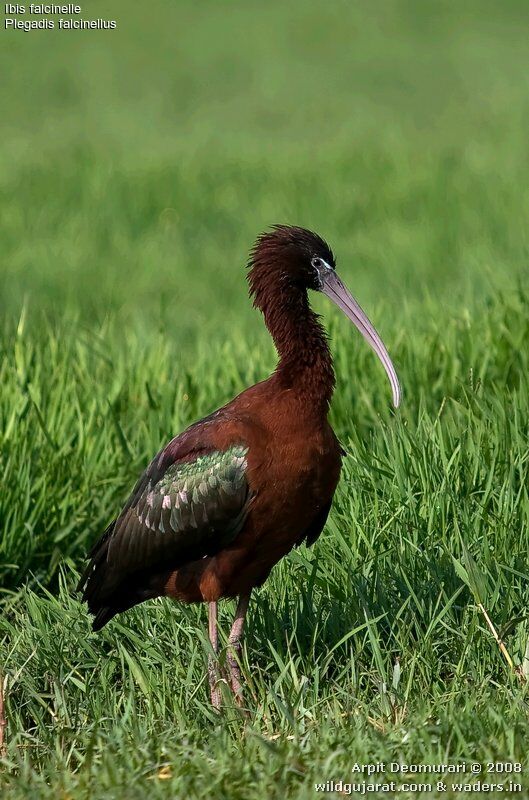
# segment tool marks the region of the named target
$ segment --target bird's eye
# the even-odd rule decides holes
[[[324,267],[324,262],[321,258],[317,257],[314,257],[311,262],[312,266],[316,269],[320,269]]]

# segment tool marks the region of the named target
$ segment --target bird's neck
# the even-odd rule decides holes
[[[335,385],[335,377],[332,358],[326,334],[317,315],[310,307],[305,290],[292,289],[279,300],[276,296],[271,303],[264,302],[261,306],[266,325],[273,339],[279,358],[274,379],[281,388],[291,390],[298,398],[305,412],[314,411],[317,415],[326,417]]]

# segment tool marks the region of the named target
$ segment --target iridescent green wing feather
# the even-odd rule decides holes
[[[232,513],[242,509],[248,488],[246,478],[247,448],[235,446],[226,451],[217,451],[198,457],[192,461],[172,465],[153,487],[150,482],[140,497],[135,507],[136,514],[140,523],[150,530],[166,533],[190,533],[202,526],[212,526],[217,528],[222,519],[224,528],[234,528]]]
[[[235,445],[226,450],[205,453],[169,465],[162,474],[151,467],[139,481],[130,501],[116,522],[108,547],[108,565],[119,565],[120,575],[158,565],[176,568],[183,563],[213,554],[231,542],[241,530],[247,513],[250,496],[247,478],[247,458],[248,448],[242,445]]]

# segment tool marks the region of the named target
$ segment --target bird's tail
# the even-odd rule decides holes
[[[115,526],[115,519],[109,525],[89,553],[89,562],[81,577],[76,590],[82,594],[82,600],[87,603],[89,611],[95,616],[92,625],[94,631],[103,627],[119,610],[112,602],[112,594],[105,591],[106,564],[110,539]]]
[[[107,563],[109,545],[116,521],[113,520],[89,553],[89,562],[81,577],[76,590],[82,594],[82,600],[87,603],[90,613],[94,616],[92,627],[94,631],[99,630],[116,615],[147,599],[158,596],[161,592],[153,587],[143,588],[134,585],[132,581],[109,585]]]

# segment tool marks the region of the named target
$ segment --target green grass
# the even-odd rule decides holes
[[[148,7],[93,2],[89,15],[117,18],[121,26],[115,34],[2,34],[0,120],[0,667],[6,685],[7,750],[0,762],[0,794],[10,798],[315,798],[315,782],[351,780],[354,762],[520,761],[529,770],[529,647],[529,351],[528,234],[529,13],[525,2],[252,3],[154,2]],[[277,220],[307,225],[329,238],[342,275],[384,336],[404,384],[404,405],[393,414],[385,375],[358,335],[321,297],[314,300],[330,330],[338,380],[331,421],[349,453],[328,526],[313,550],[299,549],[278,565],[251,605],[244,658],[247,718],[229,704],[220,719],[208,708],[206,609],[157,601],[135,608],[95,636],[72,588],[87,548],[123,502],[141,468],[166,439],[274,369],[274,350],[246,297],[243,263],[256,233]],[[508,667],[486,623],[480,602],[504,640],[517,672]],[[225,636],[234,604],[226,602],[220,620]],[[527,773],[516,797],[529,797]]]

